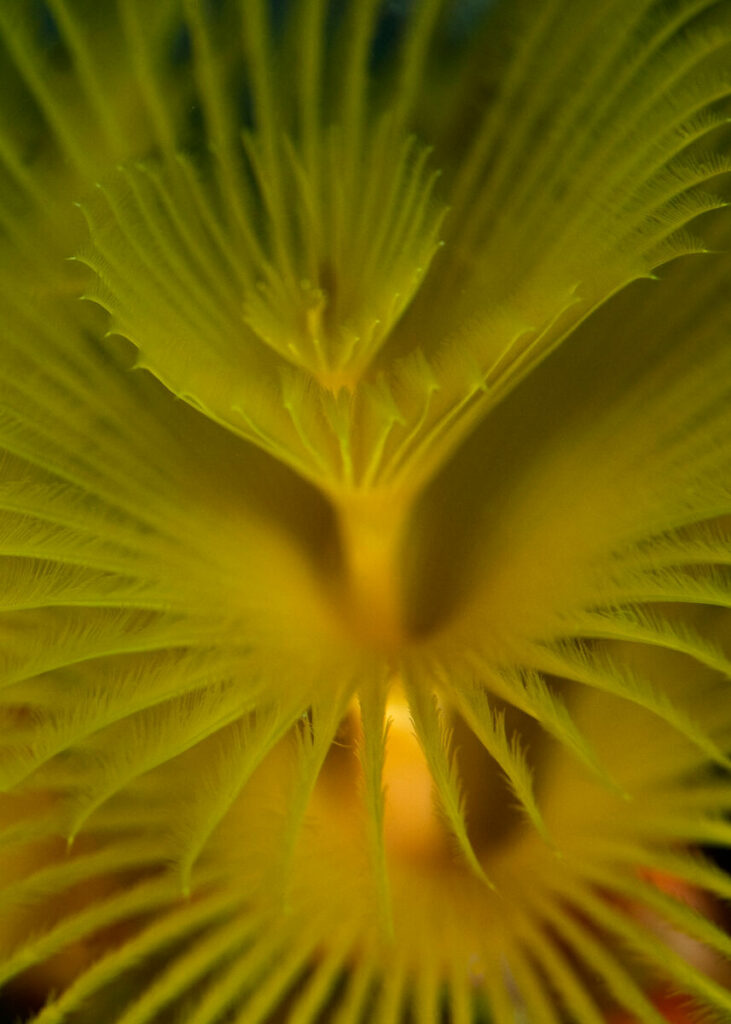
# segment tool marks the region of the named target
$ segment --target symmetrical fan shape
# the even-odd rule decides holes
[[[621,1016],[662,1024],[659,998],[672,991],[688,1021],[730,1020],[729,941],[723,915],[731,881],[702,849],[731,846],[731,375],[728,194],[731,3],[727,0],[478,1],[286,0],[3,0],[0,7],[0,983],[36,1024],[367,1024],[605,1024]]]

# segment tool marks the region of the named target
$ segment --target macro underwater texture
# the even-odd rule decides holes
[[[0,1019],[52,1024],[603,1024],[731,1021],[724,853],[731,845],[731,256],[731,130],[731,0],[280,0],[0,0]]]

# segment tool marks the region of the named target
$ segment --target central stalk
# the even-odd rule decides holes
[[[346,614],[354,631],[362,640],[386,649],[394,649],[403,640],[402,578],[401,556],[404,532],[411,503],[391,494],[372,492],[343,496],[338,505],[339,524],[346,571]]]

